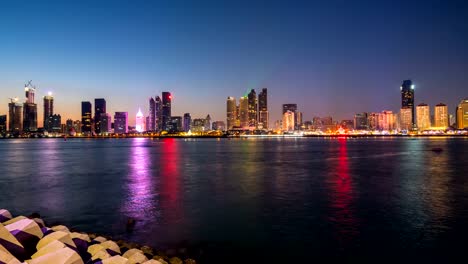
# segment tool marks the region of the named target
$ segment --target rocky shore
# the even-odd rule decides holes
[[[5,209],[0,209],[0,264],[18,264],[22,263],[33,264],[49,264],[53,263],[62,264],[161,264],[195,264],[196,260],[188,259],[183,260],[177,257],[167,257],[162,253],[158,252],[147,246],[141,246],[134,243],[130,243],[120,240],[114,241],[110,238],[91,233],[74,232],[65,226],[59,225],[48,227],[38,214],[33,214],[29,216],[19,216],[13,217],[9,211]]]

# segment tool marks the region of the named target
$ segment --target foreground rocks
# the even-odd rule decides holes
[[[70,231],[66,226],[60,225],[47,227],[38,214],[33,214],[29,217],[21,216],[13,217],[9,211],[4,209],[0,209],[0,264],[48,264],[52,263],[63,264],[182,264],[196,264],[195,260],[191,259],[187,259],[184,261],[177,257],[171,257],[156,255],[152,248],[145,246],[141,247],[134,243],[130,243],[120,240],[116,242],[108,238],[94,234],[89,234]]]

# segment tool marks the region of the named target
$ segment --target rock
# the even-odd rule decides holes
[[[163,263],[157,260],[152,259],[150,260],[149,260],[141,264],[161,264]]]
[[[45,227],[45,224],[43,220],[39,218],[32,218],[32,220],[34,220],[41,228]]]
[[[93,239],[93,240],[98,242],[101,243],[107,241],[107,239],[101,236],[99,236]]]
[[[56,225],[58,226],[54,226],[50,228],[54,231],[60,231],[68,233],[71,233],[69,229],[65,226],[61,225]]]
[[[72,232],[70,235],[72,239],[77,238],[84,241],[89,242],[87,243],[91,242],[91,240],[88,234],[75,232]]]
[[[66,247],[67,246],[63,243],[57,240],[55,240],[43,247],[35,253],[33,254],[31,258],[34,259],[39,257],[56,251],[62,248]]]
[[[12,219],[12,215],[11,214],[8,210],[4,209],[0,209],[0,223],[5,222],[11,219]]]
[[[87,252],[91,254],[93,257],[97,252],[101,251],[105,251],[105,248],[99,244],[95,244],[90,246],[89,246],[87,250]]]
[[[16,222],[24,219],[28,219],[26,217],[22,216],[18,216],[2,223],[5,226]]]
[[[141,250],[137,249],[129,249],[129,250],[125,252],[122,256],[128,259],[134,254],[138,253],[143,254],[143,252]]]
[[[15,264],[21,264],[21,262],[16,258],[2,246],[0,244],[0,263]]]
[[[73,250],[67,247],[66,247],[50,253],[31,260],[26,261],[29,264],[52,264],[50,263],[59,264],[84,264],[83,261],[78,254]]]
[[[127,259],[129,260],[129,264],[134,264],[143,263],[147,261],[148,261],[148,259],[144,254],[140,252],[137,252],[133,254]]]
[[[0,239],[0,247],[1,245],[3,249],[4,247],[8,252],[21,261],[22,261],[28,257],[25,250],[24,246],[1,224],[0,225]]]
[[[32,255],[36,250],[36,245],[40,240],[43,236],[42,230],[36,222],[30,219],[22,219],[11,224],[4,226],[23,246],[25,250],[28,255],[28,257]]]
[[[183,264],[182,260],[180,258],[176,257],[172,257],[171,259],[170,257],[169,263],[172,264]]]
[[[151,247],[147,246],[142,246],[144,247],[141,247],[142,252],[145,254],[147,254],[154,255],[153,250]]]
[[[118,255],[102,260],[102,264],[127,264],[129,263],[128,259],[125,258],[121,256]]]
[[[105,259],[111,258],[112,256],[104,249],[101,250],[94,253],[96,254],[93,254],[91,259],[94,261],[98,259],[104,260]]]
[[[108,240],[109,241],[102,242],[100,245],[106,249],[107,249],[108,253],[113,256],[120,254],[121,254],[121,252],[119,246],[114,241]]]
[[[184,264],[196,264],[196,261],[193,259],[189,259],[191,258],[187,259],[184,261]]]
[[[39,241],[36,247],[38,251],[39,250],[46,245],[52,242],[53,241],[57,240],[65,244],[74,248],[77,248],[70,235],[71,234],[61,231],[56,231],[45,236]]]

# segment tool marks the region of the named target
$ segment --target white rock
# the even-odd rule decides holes
[[[63,243],[57,240],[56,240],[49,243],[43,247],[30,257],[33,259],[37,258],[44,255],[54,252],[67,246]]]
[[[88,234],[74,232],[73,231],[70,235],[72,239],[75,238],[76,238],[89,242],[91,242],[91,239],[90,239]]]
[[[68,233],[70,233],[70,231],[66,226],[60,225],[56,225],[58,226],[54,226],[50,228],[54,231],[60,231]]]
[[[80,264],[84,264],[83,261],[77,252],[67,247],[66,247],[34,259],[29,260],[25,261],[29,264]]]
[[[103,260],[102,259],[102,264],[129,264],[129,260],[121,256],[117,255]]]
[[[29,234],[39,238],[40,240],[43,236],[43,234],[41,229],[37,223],[33,220],[29,219],[22,219],[20,220],[15,222],[7,225],[5,225],[5,227],[8,231],[12,232],[16,230],[18,230]]]
[[[107,239],[101,236],[99,236],[95,238],[94,241],[97,241],[101,243],[107,241]]]
[[[133,248],[135,249],[130,249],[127,251],[122,255],[123,257],[128,259],[134,254],[139,253],[143,254],[143,252],[141,250],[137,249]]]
[[[96,244],[89,246],[87,250],[87,252],[91,254],[92,256],[96,254],[96,253],[100,251],[105,250],[105,248],[99,244]]]
[[[57,240],[65,244],[73,247],[76,248],[75,244],[71,238],[70,234],[62,231],[56,231],[45,236],[39,241],[36,247],[37,250],[41,250],[40,249],[53,241]]]
[[[97,259],[101,259],[102,260],[110,258],[112,256],[104,249],[101,250],[97,252],[93,255],[92,254],[92,259],[93,261]]]
[[[119,247],[114,241],[108,240],[109,241],[102,242],[100,245],[106,249],[109,249],[119,254],[121,254],[120,248]]]
[[[0,223],[3,218],[3,221],[5,221],[5,219],[11,219],[12,217],[11,213],[8,210],[4,209],[0,209]]]
[[[16,222],[24,219],[29,219],[26,217],[22,216],[18,216],[16,217],[11,219],[7,221],[2,223],[5,226]]]
[[[21,262],[17,259],[9,252],[4,247],[0,245],[0,263],[13,264],[20,264]]]

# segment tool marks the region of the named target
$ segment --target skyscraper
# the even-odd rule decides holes
[[[191,118],[190,113],[185,113],[183,117],[183,128],[184,132],[189,132],[191,128]]]
[[[295,117],[295,113],[289,110],[288,110],[283,114],[282,127],[283,131],[289,132],[290,131],[294,131]]]
[[[361,113],[359,113],[355,114],[354,119],[354,129],[357,130],[366,130],[369,128],[368,121],[368,114],[365,112]]]
[[[448,109],[447,105],[443,104],[444,103],[440,103],[436,105],[434,109],[434,126],[438,128],[442,128],[444,129],[448,127],[449,125],[449,120]]]
[[[32,85],[30,80],[30,82],[29,83],[25,85],[25,91],[26,101],[23,105],[23,131],[26,132],[33,132],[37,131],[37,104],[35,104],[35,92],[36,88]]]
[[[112,125],[111,115],[107,113],[102,113],[100,119],[101,120],[100,125],[100,131],[101,135],[106,135],[110,133],[111,131],[111,123]]]
[[[294,113],[294,119],[295,117],[294,124],[294,128],[297,129],[298,125],[297,114],[296,116],[297,110],[297,104],[283,104],[282,112],[283,116],[287,111],[290,111]],[[284,128],[284,125],[283,126]]]
[[[157,131],[161,131],[162,127],[162,105],[161,98],[158,96],[156,96],[155,99],[155,130]]]
[[[15,134],[20,134],[23,130],[23,120],[22,105],[18,103],[18,99],[14,98],[16,99],[11,99],[11,101],[9,104],[9,128],[8,126],[9,131]]]
[[[0,115],[0,134],[5,134],[7,130],[7,116],[5,115]]]
[[[211,118],[209,114],[208,114],[205,119],[204,127],[204,131],[210,131],[211,129]]]
[[[115,112],[114,119],[114,133],[117,134],[124,134],[128,133],[128,112]]]
[[[460,102],[457,108],[456,114],[457,128],[459,129],[463,129],[468,128],[468,98],[466,98]]]
[[[228,97],[227,100],[227,129],[230,130],[235,126],[236,116],[236,99],[233,97]]]
[[[413,85],[411,80],[404,80],[402,85],[400,88],[401,92],[402,104],[402,109],[411,109],[411,123],[413,128],[415,127],[416,123],[415,115],[414,96],[414,85]]]
[[[256,93],[254,89],[252,89],[248,95],[248,119],[249,127],[252,128],[257,128],[258,122],[258,112],[257,114],[258,109],[258,105]]]
[[[295,115],[295,129],[297,130],[301,130],[303,121],[303,117],[302,112],[298,111],[297,111]]]
[[[47,125],[49,124],[48,119],[50,115],[51,117],[54,113],[53,105],[54,101],[54,99],[52,95],[53,94],[49,92],[47,96],[44,96],[43,101],[44,114],[43,115],[43,124],[44,130],[49,131],[50,127]]]
[[[156,102],[152,96],[149,100],[149,118],[147,126],[147,130],[151,131],[155,131],[156,129]]]
[[[48,131],[50,132],[54,132],[56,133],[61,132],[61,116],[56,114],[52,115],[51,114],[48,118],[48,125],[47,125],[49,129]]]
[[[106,113],[106,103],[105,99],[101,98],[97,98],[99,99],[95,99],[95,106],[94,121],[94,125],[96,134],[101,134],[101,114]]]
[[[430,120],[430,110],[428,105],[423,103],[421,103],[416,107],[417,121],[417,126],[420,131],[428,129],[431,125]]]
[[[243,129],[247,129],[249,126],[249,108],[248,99],[245,95],[244,97],[241,97],[239,101],[239,113],[240,125]]]
[[[269,118],[268,105],[267,88],[263,88],[258,97],[258,102],[259,120],[259,124],[264,128],[262,129],[268,130],[269,128]]]
[[[138,133],[144,132],[145,125],[144,124],[144,116],[140,109],[139,109],[137,114],[136,115],[136,123],[135,128]]]
[[[382,111],[378,116],[378,127],[381,131],[382,130],[390,131],[395,129],[396,122],[395,121],[395,116],[392,111]]]
[[[413,128],[412,119],[412,112],[410,108],[404,108],[400,109],[400,129],[403,130],[409,131],[410,130]]]
[[[182,117],[180,116],[172,116],[170,119],[170,126],[169,131],[172,132],[181,132],[183,130],[182,123]]]
[[[171,106],[172,96],[170,92],[163,92],[162,95],[162,130],[166,130],[167,131],[171,125]]]
[[[84,134],[90,135],[92,131],[91,125],[92,119],[92,105],[90,102],[86,101],[85,101],[81,103],[81,118],[82,116],[81,125],[82,125],[81,132]]]

